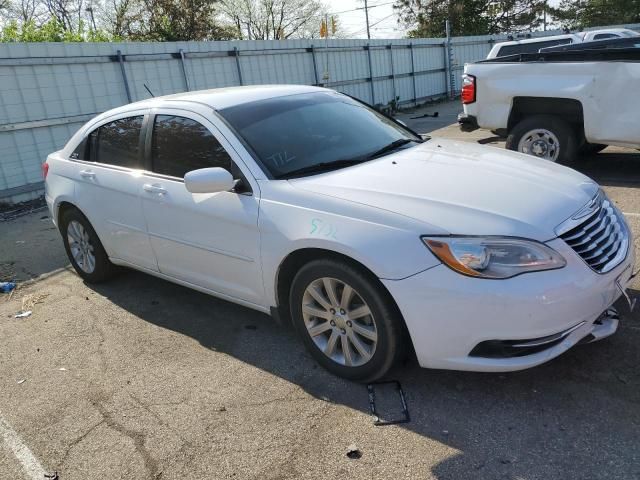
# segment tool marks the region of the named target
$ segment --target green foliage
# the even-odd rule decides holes
[[[415,27],[409,31],[409,37],[445,37],[445,20],[450,20],[451,36],[470,35],[482,35],[509,32],[517,32],[535,29],[541,25],[545,2],[540,0],[396,0],[394,7],[399,14],[402,21],[406,24]]]
[[[80,22],[76,31],[72,31],[65,29],[56,19],[52,19],[47,22],[39,26],[32,20],[20,24],[15,20],[10,21],[4,26],[0,32],[0,42],[7,42],[106,42],[115,40],[106,31],[98,30],[86,29],[84,23]]]
[[[575,29],[578,30],[590,27],[609,25],[635,23],[640,23],[640,0],[562,0],[558,8],[552,9],[552,15],[561,22],[563,28]]]
[[[141,23],[141,29],[130,37],[140,40],[167,41],[212,40],[230,40],[238,38],[238,31],[233,27],[220,25],[216,19],[215,12],[216,1],[208,0],[147,0],[146,6],[150,14]]]

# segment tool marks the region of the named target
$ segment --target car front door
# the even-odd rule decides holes
[[[157,271],[157,263],[149,241],[140,195],[142,183],[140,173],[143,167],[144,125],[148,117],[148,111],[137,111],[123,114],[107,119],[93,128],[71,155],[70,159],[77,163],[74,169],[75,181],[75,193],[78,206],[88,218],[101,240],[110,258],[123,261],[150,270]]]
[[[236,152],[211,122],[196,113],[178,109],[158,109],[153,111],[150,121],[146,147],[151,172],[143,174],[143,208],[147,224],[147,229],[161,273],[220,294],[260,305],[264,295],[259,257],[259,234],[258,229],[259,193],[256,182],[249,183],[250,174]],[[227,191],[208,194],[193,194],[186,190],[183,178],[187,172],[205,167],[221,167],[230,171],[240,182],[237,191]]]

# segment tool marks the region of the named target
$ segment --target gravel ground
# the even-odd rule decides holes
[[[69,268],[59,234],[41,211],[0,224],[0,274],[13,273],[21,287],[13,294],[0,297],[0,479],[27,479],[17,459],[25,450],[11,451],[5,421],[48,473],[57,471],[60,479],[330,479],[337,478],[370,479],[640,479],[640,372],[640,312],[630,313],[624,302],[619,305],[622,316],[620,332],[603,342],[577,347],[550,363],[530,370],[505,375],[422,370],[412,361],[397,367],[390,376],[402,382],[411,416],[411,423],[376,428],[369,413],[366,387],[334,378],[316,365],[293,334],[261,314],[140,273],[125,272],[112,282],[98,286],[85,285]],[[610,149],[584,161],[577,167],[603,184],[606,191],[627,214],[636,237],[640,239],[640,155],[628,150]],[[440,111],[439,118],[407,119],[419,132],[487,143],[490,133],[461,134],[456,127],[442,127],[454,121],[459,104],[430,105],[424,112]],[[398,408],[394,391],[381,389],[379,403]],[[14,319],[14,315],[27,306],[34,313],[26,319]],[[360,459],[346,456],[353,445],[360,451]],[[638,296],[639,283],[631,293]]]

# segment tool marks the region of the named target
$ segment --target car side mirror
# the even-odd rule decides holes
[[[235,185],[234,179],[230,172],[223,168],[216,167],[206,168],[191,171],[185,174],[184,181],[187,190],[192,193],[214,193],[231,190]]]

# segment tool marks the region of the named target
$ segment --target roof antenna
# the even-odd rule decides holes
[[[146,84],[145,82],[143,85],[144,87],[151,96],[151,97],[155,97],[155,96]]]

